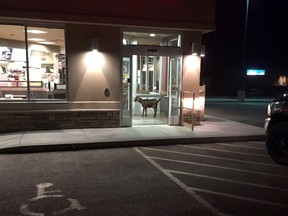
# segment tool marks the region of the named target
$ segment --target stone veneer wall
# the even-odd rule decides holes
[[[0,112],[0,133],[13,132],[25,131],[46,130],[69,129],[94,128],[111,128],[120,127],[120,115],[119,111],[106,111],[75,110],[56,110],[54,111],[10,111],[4,111]]]

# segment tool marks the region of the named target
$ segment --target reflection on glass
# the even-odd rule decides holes
[[[167,58],[169,57],[161,56],[139,56],[141,55],[137,56],[137,93],[147,93],[145,94],[154,93],[165,93],[167,84],[166,85],[167,73]]]
[[[154,33],[148,32],[132,32],[127,31],[123,32],[123,45],[137,45],[162,46],[166,46],[181,47],[181,36],[177,33],[162,33],[152,32]]]

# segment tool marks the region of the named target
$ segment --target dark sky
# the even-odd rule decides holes
[[[247,64],[249,65],[258,64],[264,67],[276,67],[280,68],[284,67],[288,68],[288,57],[287,53],[288,45],[288,5],[286,0],[250,0],[249,14],[248,21],[247,44]]]
[[[288,0],[249,0],[249,10],[245,59],[247,67],[266,68],[288,68]],[[244,31],[245,27],[246,0],[216,0],[216,32],[205,34],[203,37],[203,43],[206,44],[206,57],[203,61],[204,73],[213,73],[217,68],[230,69],[235,69],[242,66],[243,58]]]

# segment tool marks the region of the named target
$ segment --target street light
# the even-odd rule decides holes
[[[243,52],[243,66],[245,69],[246,63],[245,56],[246,48],[247,32],[248,21],[249,11],[249,0],[246,0],[246,9],[245,22],[245,26],[244,37]]]
[[[244,35],[243,48],[242,65],[242,77],[242,84],[240,92],[239,90],[238,93],[238,100],[243,101],[245,100],[245,90],[246,66],[246,52],[247,34],[248,21],[249,11],[249,0],[246,0],[246,6],[245,23]]]

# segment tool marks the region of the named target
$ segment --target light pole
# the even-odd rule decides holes
[[[244,37],[243,43],[242,64],[242,71],[241,69],[242,75],[242,85],[240,91],[238,91],[238,100],[243,101],[245,100],[245,88],[246,70],[246,52],[247,34],[248,21],[249,11],[249,0],[246,0],[246,9],[245,20]]]
[[[246,55],[245,57],[246,49],[247,33],[248,20],[249,12],[249,0],[246,0],[246,8],[245,23],[244,37],[243,50],[243,66],[245,70],[246,64]]]

